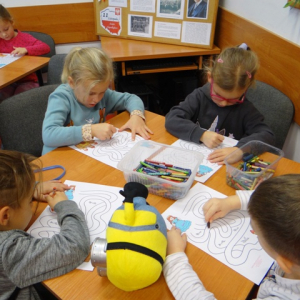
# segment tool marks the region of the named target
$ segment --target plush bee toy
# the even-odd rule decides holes
[[[167,230],[164,220],[159,212],[154,207],[149,205],[146,201],[148,194],[148,189],[142,184],[135,182],[130,182],[124,185],[124,190],[119,193],[125,197],[122,206],[115,211],[108,225],[106,235],[106,241],[99,238],[96,239],[93,245],[91,254],[92,264],[98,267],[98,272],[100,276],[107,274],[108,279],[116,286],[125,291],[132,291],[146,287],[157,281],[162,271],[162,267],[166,256],[167,238]]]

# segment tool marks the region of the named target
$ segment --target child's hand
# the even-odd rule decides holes
[[[225,137],[215,132],[211,131],[205,131],[201,137],[200,140],[202,142],[209,148],[214,148],[218,146],[223,142],[224,138]]]
[[[97,138],[100,140],[106,140],[110,139],[117,130],[116,129],[113,125],[111,125],[108,123],[102,123],[98,124],[93,124],[91,127],[92,132],[92,136]]]
[[[33,197],[34,199],[46,201],[45,196],[47,194],[51,193],[53,190],[53,188],[56,188],[56,191],[62,191],[62,192],[71,188],[69,186],[63,183],[59,180],[50,180],[52,181],[40,182],[36,185],[36,186]]]
[[[15,49],[10,53],[12,56],[23,55],[24,55],[28,53],[27,49],[22,47],[12,47]]]
[[[185,233],[181,235],[181,233],[180,229],[173,226],[170,231],[167,232],[167,255],[168,255],[179,252],[184,252],[186,247],[187,241],[187,237]]]
[[[239,197],[236,195],[232,195],[234,196],[229,196],[226,198],[221,199],[217,198],[212,198],[205,203],[203,207],[203,210],[206,222],[211,222],[226,215],[232,210],[241,208],[241,203]]]
[[[131,130],[132,134],[132,140],[135,140],[135,135],[138,134],[144,138],[145,139],[150,139],[150,137],[149,133],[152,134],[154,133],[146,126],[145,122],[141,117],[134,115],[132,116],[131,116],[127,123],[122,126],[119,130],[121,132],[128,128]]]
[[[224,160],[226,156],[227,156],[231,153],[237,149],[239,149],[236,147],[224,147],[226,148],[218,149],[217,149],[208,155],[207,159],[212,163],[224,164]]]
[[[53,210],[55,205],[60,202],[63,201],[68,200],[68,199],[64,192],[57,192],[53,193],[53,192],[48,195],[45,195],[45,198],[52,210]]]

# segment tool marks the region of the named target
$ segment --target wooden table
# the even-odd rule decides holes
[[[116,299],[120,300],[129,299],[158,300],[174,299],[169,290],[162,275],[154,284],[144,289],[132,292],[125,292],[117,288],[110,283],[107,278],[99,277],[95,268],[93,272],[75,270],[63,276],[45,281],[44,284],[58,297],[64,300],[87,299],[91,300],[94,299],[108,300]],[[188,243],[186,252],[193,267],[200,277],[206,288],[212,292],[218,300],[241,299],[245,299],[253,286],[253,283],[247,279],[196,247]],[[67,172],[63,179],[122,187],[125,183],[124,177],[122,172],[109,166],[95,160],[79,152],[68,147],[64,147],[55,150],[41,157],[44,166],[48,166],[56,164],[61,164],[66,168]],[[165,130],[164,123],[165,117],[150,112],[146,112],[147,125],[155,132],[151,139],[159,143],[171,144],[177,139]],[[231,195],[235,194],[235,190],[227,185],[225,181],[225,166],[222,166],[211,178],[206,181],[205,185],[227,195]],[[288,173],[300,173],[300,164],[282,157],[275,172],[275,176]],[[175,201],[149,194],[147,201],[158,209],[162,213]],[[125,112],[111,119],[111,123],[117,127],[123,125],[128,118],[128,113]],[[44,180],[48,180],[55,177],[60,174],[58,170],[44,172]],[[35,218],[43,209],[46,204],[40,204]]]
[[[110,56],[115,62],[121,62],[122,68],[122,76],[128,75],[139,74],[154,73],[198,69],[202,69],[202,62],[203,56],[209,56],[220,53],[220,48],[214,45],[212,49],[206,49],[167,44],[149,42],[132,40],[120,38],[101,37],[101,46]],[[128,62],[143,60],[152,60],[170,58],[178,59],[183,57],[195,57],[197,65],[193,66],[189,65],[185,66],[177,67],[160,68],[140,70],[134,72],[130,67],[126,67]]]
[[[13,83],[30,74],[39,70],[48,64],[50,58],[46,57],[34,56],[28,56],[26,55],[0,69],[0,89],[5,87],[12,83]]]

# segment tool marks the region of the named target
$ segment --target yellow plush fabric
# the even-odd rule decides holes
[[[165,260],[166,254],[167,240],[164,234],[154,226],[157,224],[157,216],[161,217],[161,215],[150,211],[142,210],[134,210],[134,205],[131,203],[125,203],[124,210],[120,209],[115,211],[111,219],[111,222],[126,226],[130,226],[130,230],[124,230],[115,228],[108,226],[106,235],[107,243],[122,242],[127,242],[142,246],[152,250],[157,253]],[[119,288],[126,291],[131,291],[143,288],[152,284],[159,278],[162,271],[162,266],[159,261],[147,255],[134,251],[126,249],[120,249],[116,250],[107,250],[107,276],[112,283]],[[153,230],[133,231],[139,226],[148,226],[153,225]]]

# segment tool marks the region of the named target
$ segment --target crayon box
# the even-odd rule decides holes
[[[202,161],[204,156],[201,153],[167,145],[154,142],[152,141],[144,140],[138,142],[124,157],[118,164],[117,168],[122,171],[123,171],[126,182],[138,182],[143,184],[148,187],[149,193],[175,200],[182,198],[186,195],[194,180],[198,168]],[[181,169],[184,175],[188,174],[188,178],[183,181],[177,181],[171,176],[152,176],[145,172],[139,172],[142,166],[140,162],[152,162],[161,164],[163,166],[168,166],[169,169],[161,169],[161,172],[174,171],[170,169],[176,169],[177,178],[180,177],[180,171]]]

